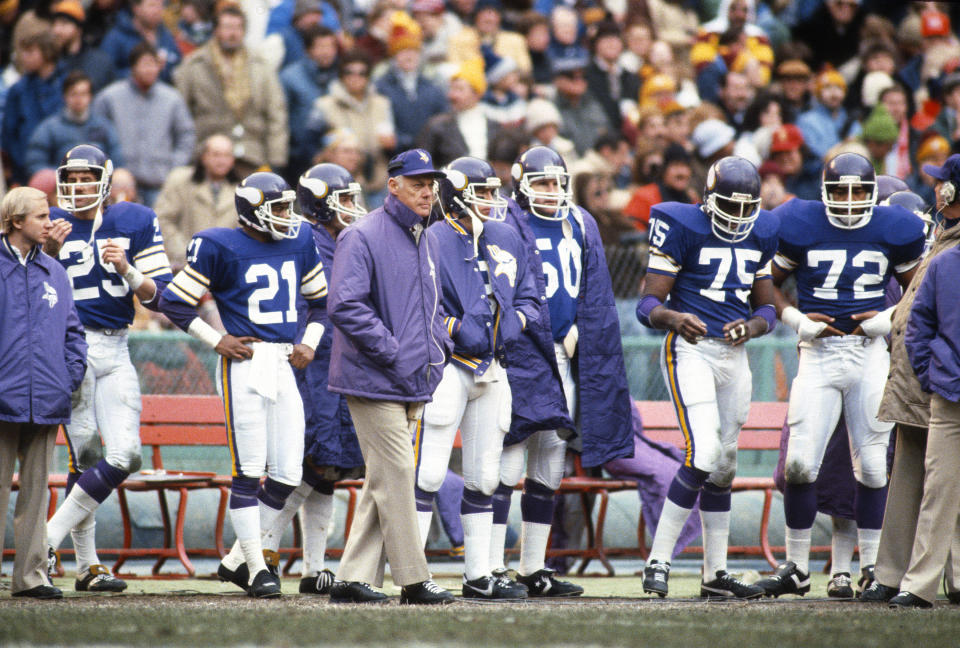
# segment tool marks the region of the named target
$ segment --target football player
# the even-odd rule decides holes
[[[444,480],[458,428],[462,437],[464,487],[460,507],[464,533],[465,564],[462,591],[465,598],[504,599],[527,598],[527,589],[504,575],[492,576],[489,560],[493,519],[492,496],[499,483],[501,454],[505,435],[509,431],[511,394],[506,371],[512,349],[527,322],[538,319],[540,302],[535,283],[526,262],[526,253],[517,231],[502,222],[506,218],[507,202],[499,193],[500,181],[489,162],[464,156],[451,162],[439,182],[439,202],[445,218],[427,229],[428,241],[435,254],[442,291],[441,303],[455,348],[431,402],[425,405],[418,453],[416,498],[421,540],[427,542],[434,502]]]
[[[134,294],[145,307],[157,310],[157,297],[172,278],[156,213],[142,205],[126,202],[107,206],[113,168],[111,160],[96,146],[78,145],[67,151],[56,173],[58,207],[50,209],[60,250],[46,249],[61,261],[72,280],[74,299],[88,342],[88,366],[80,389],[74,393],[72,420],[66,428],[69,462],[66,500],[47,525],[52,569],[58,560],[56,552],[67,533],[71,533],[77,559],[76,591],[124,591],[127,583],[115,577],[98,560],[95,545],[95,510],[117,486],[141,465],[139,429],[141,406],[139,382],[128,352],[127,329],[134,319]],[[107,452],[102,456],[100,436]]]
[[[699,496],[704,562],[700,596],[751,599],[762,597],[763,589],[740,581],[727,571],[732,482],[735,476],[739,433],[748,416],[753,381],[744,343],[774,329],[776,321],[770,263],[777,249],[778,219],[760,208],[760,177],[753,164],[742,158],[731,156],[716,161],[708,170],[702,206],[667,202],[652,208],[650,224],[650,258],[644,293],[637,306],[637,318],[648,327],[668,330],[661,353],[661,369],[686,441],[686,455],[671,484],[644,571],[643,591],[667,596],[670,559],[682,529]]]
[[[298,511],[303,542],[303,566],[299,591],[310,594],[327,595],[334,580],[334,572],[324,567],[328,530],[333,511],[333,493],[336,480],[362,477],[364,463],[345,397],[326,390],[332,337],[329,333],[329,319],[324,311],[321,321],[324,331],[312,362],[304,369],[295,369],[294,373],[304,406],[305,418],[305,440],[302,483],[288,496],[283,510],[269,529],[265,529],[263,541],[265,553],[279,569],[279,556],[276,552],[284,532]],[[324,163],[313,166],[299,178],[297,194],[301,212],[310,224],[314,241],[320,254],[327,280],[332,266],[337,236],[345,228],[367,213],[361,202],[361,187],[347,170],[336,164]],[[301,297],[298,301],[300,329],[306,327],[306,302]]]
[[[508,374],[512,395],[512,418],[501,460],[500,483],[494,496],[494,526],[491,545],[491,563],[495,575],[504,570],[504,544],[512,490],[526,472],[522,504],[521,552],[517,581],[527,586],[530,597],[578,596],[584,592],[580,586],[557,579],[543,564],[553,516],[555,494],[563,476],[568,439],[576,441],[584,467],[599,466],[610,460],[632,455],[632,416],[621,345],[619,323],[601,238],[594,217],[571,201],[571,179],[561,156],[548,147],[536,146],[523,153],[512,166],[516,202],[510,202],[507,221],[520,233],[541,300],[541,313],[536,322],[528,322],[509,361]]]
[[[272,598],[282,595],[278,575],[267,567],[262,549],[261,530],[270,529],[283,508],[287,497],[301,482],[304,442],[304,409],[292,368],[303,369],[311,362],[323,333],[322,319],[327,287],[323,265],[309,229],[300,227],[302,219],[291,211],[296,193],[275,173],[257,172],[244,179],[234,192],[240,228],[213,228],[201,231],[189,242],[186,265],[162,293],[160,309],[178,326],[211,347],[221,356],[218,366],[218,389],[224,403],[228,441],[233,465],[230,504],[230,517],[240,550],[225,557],[217,570],[223,581],[242,582],[236,574],[244,564],[248,573],[247,592],[251,597]],[[213,294],[227,334],[221,334],[197,316],[196,306],[207,291]],[[307,299],[307,325],[301,328],[297,305],[297,294]],[[266,469],[267,476],[261,487],[260,479]]]
[[[809,548],[817,501],[816,481],[828,439],[842,414],[847,425],[856,485],[855,513],[862,576],[860,591],[869,586],[876,558],[887,483],[887,448],[892,424],[879,422],[876,416],[890,359],[883,338],[890,330],[891,308],[885,306],[885,290],[892,275],[903,287],[908,284],[925,249],[924,223],[913,214],[898,206],[875,206],[878,189],[874,169],[867,159],[855,153],[843,153],[826,162],[822,176],[822,202],[793,200],[774,210],[781,220],[778,248],[773,267],[774,283],[778,288],[791,273],[796,276],[798,304],[793,307],[777,289],[777,309],[781,320],[796,331],[801,339],[798,373],[792,385],[788,412],[789,436],[785,466],[786,562],[778,567],[774,575],[758,582],[769,596],[809,592]]]

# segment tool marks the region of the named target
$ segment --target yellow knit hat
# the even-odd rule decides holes
[[[847,88],[846,81],[840,73],[833,69],[828,69],[818,74],[816,81],[816,93],[819,95],[823,88],[828,85],[835,85],[841,87],[845,92]]]
[[[392,15],[390,21],[390,31],[388,39],[388,54],[392,56],[405,49],[422,49],[422,30],[419,24],[405,11],[395,11]]]
[[[452,75],[451,80],[462,79],[468,83],[474,90],[477,94],[481,96],[485,94],[487,88],[487,84],[485,76],[484,62],[482,57],[476,57],[463,62],[457,71]]]

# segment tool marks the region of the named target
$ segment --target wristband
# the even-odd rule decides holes
[[[775,307],[770,304],[764,304],[755,309],[752,313],[750,317],[760,317],[766,322],[767,326],[765,333],[769,332],[775,328],[777,320]]]
[[[644,295],[638,304],[636,311],[636,315],[639,321],[644,325],[650,328],[655,328],[649,320],[649,316],[656,307],[663,306],[662,300],[653,295]]]
[[[211,348],[215,348],[225,335],[219,332],[200,318],[196,317],[191,322],[186,332],[196,339],[206,344]]]
[[[325,327],[320,322],[311,322],[307,324],[301,343],[309,347],[315,351],[325,331]]]
[[[143,284],[145,277],[136,267],[131,264],[126,272],[123,276],[124,280],[129,284],[131,290],[135,291]]]

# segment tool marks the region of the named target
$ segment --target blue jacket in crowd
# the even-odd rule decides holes
[[[8,422],[47,424],[64,424],[70,421],[72,392],[78,389],[85,373],[87,347],[82,326],[74,306],[71,282],[61,264],[36,248],[29,253],[26,265],[20,262],[17,251],[11,248],[6,236],[0,236],[0,370],[0,420]]]
[[[452,361],[480,375],[485,372],[495,355],[504,366],[509,366],[510,352],[519,339],[526,322],[537,321],[541,310],[539,296],[534,278],[530,272],[523,243],[514,229],[504,223],[488,221],[482,224],[482,231],[478,239],[478,253],[486,262],[493,297],[498,306],[496,316],[491,308],[475,255],[473,237],[455,221],[443,220],[427,229],[431,252],[437,263],[442,291],[442,306],[448,331],[454,342]]]
[[[45,119],[34,131],[28,142],[25,162],[29,176],[44,168],[57,168],[66,152],[75,146],[81,144],[89,144],[99,147],[112,161],[116,168],[124,165],[116,130],[111,122],[101,117],[92,114],[83,122],[74,121],[65,108],[58,113]]]
[[[42,79],[35,75],[26,75],[10,87],[5,102],[0,140],[3,150],[7,152],[13,165],[13,181],[25,184],[29,180],[26,169],[26,155],[29,138],[40,123],[47,117],[55,114],[63,106],[62,89],[62,78],[60,74],[55,73],[46,79]]]
[[[310,129],[306,128],[316,99],[327,94],[329,83],[337,78],[337,64],[322,69],[310,58],[305,56],[283,68],[279,76],[287,102],[289,123],[291,163],[297,162],[302,166],[307,166],[315,153],[321,148],[319,142]]]
[[[598,466],[617,458],[631,457],[633,452],[631,400],[626,378],[619,323],[610,277],[598,228],[592,215],[577,206],[573,211],[584,235],[583,273],[577,307],[578,345],[573,361],[578,384],[578,426],[582,444],[582,464],[586,467]],[[513,412],[511,429],[505,440],[506,445],[518,443],[536,431],[562,428],[575,429],[568,412],[555,355],[553,337],[548,309],[544,306],[537,321],[528,323],[510,360],[508,375],[513,396]],[[536,252],[527,257],[542,303],[546,303],[546,289],[536,238],[527,220],[536,217],[525,212],[511,200],[510,206],[507,221],[518,230],[528,249]]]
[[[955,247],[935,257],[930,263],[913,303],[904,340],[911,365],[923,389],[929,392],[935,393],[952,402],[960,402],[960,309],[958,305],[957,279],[960,275],[960,248]]]
[[[363,466],[364,462],[348,408],[344,397],[327,389],[333,332],[333,327],[325,311],[318,321],[326,328],[311,363],[304,370],[294,369],[294,373],[303,402],[305,417],[305,457],[317,467],[332,466],[347,469]],[[328,285],[334,257],[335,241],[321,224],[313,224],[312,228],[313,238],[323,263],[323,269]],[[299,296],[297,305],[299,329],[296,339],[302,339],[307,323],[307,303]]]
[[[129,57],[134,47],[144,40],[140,32],[134,27],[132,15],[127,11],[121,11],[116,14],[116,20],[113,27],[106,33],[100,45],[100,49],[107,53],[113,61],[118,77],[127,77],[130,71]],[[173,35],[165,25],[161,24],[157,30],[157,41],[154,45],[165,65],[159,77],[168,83],[172,83],[172,71],[180,62],[182,58],[176,41]]]
[[[446,95],[442,88],[427,79],[420,73],[416,78],[415,95],[409,95],[403,86],[396,68],[392,66],[375,84],[377,91],[391,101],[395,130],[397,137],[397,150],[404,150],[414,146],[416,137],[430,117],[448,111],[448,103]]]
[[[335,326],[329,377],[329,389],[334,392],[381,400],[417,402],[429,402],[442,376],[444,366],[453,344],[444,326],[439,281],[424,231],[416,241],[411,229],[423,220],[391,194],[385,204],[342,232],[339,237],[331,275],[327,305],[330,318]]]

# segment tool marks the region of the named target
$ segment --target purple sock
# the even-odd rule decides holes
[[[67,476],[65,491],[65,496],[69,496],[72,489],[79,479],[82,473],[78,472],[69,472]]]
[[[686,509],[693,509],[702,487],[710,473],[688,466],[681,466],[677,472],[669,487],[667,498],[676,505]]]
[[[725,488],[721,488],[708,481],[704,483],[700,496],[700,510],[708,512],[726,512],[731,510],[731,491],[729,487]]]
[[[816,516],[817,497],[815,483],[793,484],[788,482],[785,486],[784,493],[784,510],[786,526],[792,529],[807,529],[812,527]]]
[[[282,510],[286,499],[293,491],[296,487],[276,481],[268,477],[258,491],[258,497],[259,501],[272,508],[278,510]]]
[[[437,493],[425,491],[415,486],[415,492],[416,508],[418,512],[429,512],[433,510],[433,505]]]
[[[460,511],[462,515],[491,512],[492,510],[492,496],[487,496],[480,492],[466,488],[464,488],[461,503]]]
[[[506,524],[508,520],[511,503],[513,488],[501,483],[495,491],[492,498],[493,518],[493,524]]]
[[[859,529],[880,529],[883,521],[887,491],[887,486],[879,488],[870,488],[858,482],[856,486],[855,505],[855,518]]]
[[[531,479],[526,479],[523,493],[521,497],[521,513],[523,522],[531,522],[549,525],[552,523],[554,507],[554,497],[555,491]]]
[[[259,479],[248,477],[233,477],[232,480],[229,507],[234,509],[257,506],[257,491],[259,484]]]
[[[130,473],[119,469],[109,464],[105,459],[101,459],[95,466],[83,472],[75,483],[98,503],[102,503],[116,487],[120,485]]]

